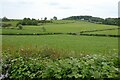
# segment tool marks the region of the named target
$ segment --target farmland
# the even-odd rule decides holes
[[[83,36],[79,35],[79,34],[80,32],[85,31],[99,30],[103,30],[105,31],[84,32],[88,34],[94,33],[92,34],[107,34],[118,35],[118,31],[117,26],[106,25],[98,24],[91,23],[83,21],[65,20],[60,20],[58,21],[53,21],[53,23],[49,23],[39,26],[23,26],[23,30],[17,30],[17,26],[16,28],[15,25],[13,29],[9,28],[3,28],[2,30],[2,34],[7,34],[5,35],[7,36],[3,36],[3,51],[5,47],[6,50],[8,46],[9,47],[13,47],[17,49],[24,47],[29,47],[29,46],[33,47],[38,46],[36,47],[49,46],[47,47],[62,49],[70,51],[80,52],[91,53],[103,53],[104,55],[104,52],[108,53],[113,50],[114,52],[114,48],[117,52],[118,51],[117,46],[118,42],[117,38],[105,37],[95,37]],[[74,36],[75,35],[68,35],[65,33],[71,33],[73,32],[78,34],[78,35]],[[60,35],[54,35],[54,33],[63,33]],[[52,35],[48,35],[50,34],[43,36],[47,33],[53,33]],[[42,31],[42,27],[43,27],[47,30],[46,31]],[[28,36],[25,34],[30,34],[33,36]],[[38,36],[34,34],[43,34],[40,36],[38,35]],[[114,30],[105,30],[106,29],[116,29]],[[16,36],[20,34],[24,34],[21,36]],[[6,35],[13,34],[14,34],[14,36],[12,35],[8,36]],[[15,24],[15,22],[12,23]],[[105,45],[107,46],[104,46]]]
[[[109,25],[97,24],[84,21],[66,20],[57,20],[52,23],[48,23],[41,25],[34,26],[28,25],[23,26],[23,30],[18,30],[17,26],[13,26],[6,28],[0,28],[2,36],[2,51],[4,59],[4,63],[9,65],[12,64],[9,68],[11,74],[10,75],[9,77],[13,78],[20,79],[26,76],[28,78],[34,78],[36,77],[42,79],[46,78],[47,79],[55,79],[67,79],[67,78],[71,79],[78,78],[82,79],[87,78],[111,78],[118,77],[118,60],[117,56],[118,50],[118,37],[100,36],[87,36],[79,35],[84,33],[91,34],[102,34],[109,35],[107,34],[114,35],[119,35],[118,32],[118,26]],[[75,33],[75,35],[72,35],[68,33]],[[43,26],[45,29],[45,31],[43,31]],[[116,29],[114,30],[108,30],[110,29]],[[12,23],[15,25],[15,22]],[[99,30],[104,30],[102,31]],[[61,33],[59,34],[56,33]]]
[[[15,27],[11,29],[12,28],[2,29],[2,34],[18,34],[16,33],[23,34],[30,34],[37,33],[35,34],[46,33],[61,33],[76,32],[87,31],[94,30],[107,29],[111,28],[109,29],[114,28],[119,28],[117,26],[105,25],[99,24],[95,24],[83,21],[70,21],[72,22],[68,21],[62,21],[62,19],[58,25],[58,21],[54,21],[54,22],[50,24],[51,23],[39,26],[24,26],[23,30],[17,30],[17,28]],[[47,30],[44,32],[42,31],[42,27],[43,27]]]
[[[118,30],[120,29],[115,29],[117,30],[108,30],[100,31],[92,32],[88,32],[88,34],[107,34],[118,35]]]
[[[108,53],[111,51],[114,51],[115,49],[116,53],[118,49],[117,48],[118,41],[117,38],[95,37],[78,36],[66,35],[50,35],[52,36],[46,35],[47,36],[41,35],[43,36],[3,36],[3,50],[8,48],[8,47],[11,48],[17,49],[25,47],[29,48],[30,47],[38,47],[47,46],[52,48],[56,48],[72,51],[80,52],[89,53],[93,53],[91,54],[95,53],[97,54],[100,53],[105,53],[109,55]],[[112,52],[110,53],[113,54]]]

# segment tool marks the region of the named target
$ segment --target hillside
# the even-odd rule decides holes
[[[14,25],[8,28],[2,28],[2,34],[18,34],[16,33],[23,34],[31,34],[35,33],[33,34],[49,33],[68,33],[73,32],[71,33],[75,32],[73,33],[79,33],[85,31],[97,30],[106,29],[111,29],[118,28],[117,26],[107,25],[100,24],[96,24],[84,21],[67,20],[66,20],[56,20],[58,21],[53,21],[53,23],[48,23],[41,25],[37,26],[27,25],[23,26],[23,30],[18,30],[16,26],[15,28],[15,24],[17,24],[17,21],[9,22],[3,22],[6,23],[11,23]],[[43,31],[42,27],[43,28],[44,27],[46,31]]]
[[[99,17],[87,16],[71,16],[69,17],[61,19],[64,20],[81,20],[90,22],[95,23],[101,24],[112,25],[118,25],[120,20],[118,19],[120,18],[106,18],[104,19]]]

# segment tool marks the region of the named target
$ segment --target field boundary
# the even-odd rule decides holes
[[[115,34],[111,35],[113,34],[102,34],[92,33],[94,34],[88,32],[95,32],[104,31],[115,30],[119,30],[120,28],[119,27],[117,28],[112,28],[106,29],[92,30],[85,31],[77,32],[65,32],[67,33],[59,32],[52,32],[38,33],[26,33],[28,34],[22,33],[7,33],[9,34],[4,33],[0,34],[1,35],[72,35],[85,36],[98,36],[111,37],[120,37],[119,33],[118,35],[113,35]]]
[[[79,35],[86,36],[98,36],[111,37],[120,37],[120,35],[116,35],[104,34],[81,34]]]
[[[46,33],[42,34],[2,34],[3,35],[12,35],[10,36],[15,35],[21,36],[19,35],[26,35],[24,36],[29,35],[64,35],[62,34],[69,35],[73,35],[86,36],[97,36],[110,37],[120,37],[120,35],[116,35],[104,34],[85,34],[81,33],[83,34],[79,33],[81,34],[77,33]],[[1,34],[0,34],[0,35],[1,35]]]

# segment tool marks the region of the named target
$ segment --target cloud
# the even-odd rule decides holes
[[[48,4],[48,5],[53,6],[58,6],[60,4],[56,2],[51,2],[49,3]]]
[[[72,9],[72,7],[62,6],[58,8],[62,9],[66,9],[64,10],[68,9]]]
[[[119,0],[118,7],[118,17],[120,17],[120,2]]]
[[[120,0],[88,0],[90,1],[86,0],[1,0],[2,7],[0,4],[0,8],[2,8],[1,12],[0,10],[0,15],[2,12],[2,16],[1,14],[0,17],[7,16],[5,17],[14,18],[22,18],[26,17],[35,18],[47,17],[50,18],[54,16],[57,16],[58,18],[62,18],[75,15],[90,15],[100,17],[117,17],[118,15],[118,1]]]

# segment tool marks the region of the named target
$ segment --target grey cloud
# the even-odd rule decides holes
[[[56,6],[61,5],[59,3],[55,2],[51,2],[47,4],[51,6]]]
[[[118,17],[120,17],[120,0],[118,3]]]
[[[50,6],[51,6],[55,7],[59,9],[71,9],[71,7],[60,4],[56,2],[51,2],[47,4]]]
[[[70,7],[64,6],[62,6],[58,8],[62,9],[73,9]]]
[[[18,1],[18,4],[29,5],[34,4],[31,2],[20,1],[19,3]]]

